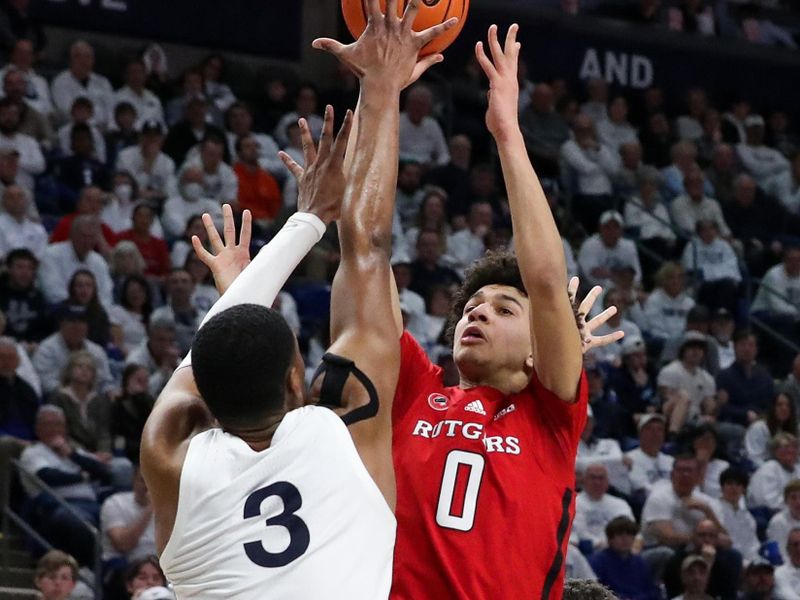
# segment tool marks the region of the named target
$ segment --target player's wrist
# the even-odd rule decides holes
[[[327,226],[320,216],[313,212],[309,211],[298,211],[291,216],[287,221],[287,225],[291,225],[296,227],[313,228],[319,241],[325,233]]]

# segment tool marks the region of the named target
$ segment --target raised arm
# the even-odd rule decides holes
[[[546,198],[528,157],[518,121],[518,89],[517,68],[520,45],[516,40],[518,25],[509,27],[504,49],[497,40],[497,26],[490,26],[488,38],[492,61],[488,58],[480,41],[476,46],[476,55],[490,82],[489,105],[486,117],[487,125],[497,144],[511,211],[517,257],[524,285],[530,299],[531,329],[534,367],[541,384],[565,401],[574,401],[582,366],[581,340],[567,290],[566,268],[562,242]]]
[[[378,0],[367,0],[368,26],[356,43],[345,46],[331,39],[315,40],[314,47],[331,52],[360,78],[361,88],[358,109],[358,130],[350,149],[348,180],[340,222],[341,263],[333,282],[330,353],[348,359],[370,379],[377,394],[377,415],[351,424],[350,431],[366,467],[381,489],[390,505],[394,506],[394,478],[391,454],[391,407],[400,367],[400,349],[390,287],[391,271],[392,224],[399,152],[399,94],[407,82],[440,60],[442,56],[430,56],[418,62],[418,52],[430,40],[456,21],[419,33],[412,31],[412,24],[419,9],[419,0],[409,2],[401,19],[398,15],[397,0],[387,0],[385,16],[381,12]],[[368,388],[351,375],[337,398],[320,397],[325,402],[333,401],[354,408],[370,405]],[[314,383],[312,394],[319,398],[324,377],[320,376]]]

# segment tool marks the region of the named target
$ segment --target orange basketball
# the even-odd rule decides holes
[[[469,0],[421,0],[421,5],[413,25],[414,31],[421,31],[444,22],[453,17],[458,17],[459,21],[457,25],[439,36],[425,46],[420,53],[420,57],[444,51],[459,35],[466,19],[469,7]],[[367,11],[366,0],[342,0],[342,8],[345,21],[350,33],[357,39],[365,30],[367,23]],[[398,13],[402,15],[408,0],[398,1]],[[386,0],[380,0],[381,9],[385,12],[386,6]]]

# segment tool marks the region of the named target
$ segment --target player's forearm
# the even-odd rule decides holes
[[[522,134],[518,131],[496,137],[504,177],[506,184],[515,238],[515,247],[524,284],[529,294],[537,294],[540,298],[542,293],[549,290],[562,295],[566,287],[566,264],[561,239],[544,192],[528,158]]]
[[[391,253],[392,225],[394,210],[394,195],[397,177],[398,155],[396,140],[399,134],[399,97],[389,91],[364,83],[358,107],[358,128],[355,146],[351,147],[351,162],[340,222],[342,261],[357,260],[379,252],[387,256]]]

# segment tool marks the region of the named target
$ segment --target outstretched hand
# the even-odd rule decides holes
[[[212,272],[218,292],[222,295],[238,276],[249,264],[251,259],[249,250],[252,228],[252,217],[249,210],[243,211],[241,229],[237,245],[233,212],[229,204],[224,204],[223,209],[224,223],[223,228],[224,244],[210,215],[206,213],[202,215],[202,220],[206,230],[211,248],[211,253],[207,250],[197,236],[192,236],[192,245],[198,257]]]
[[[302,167],[285,152],[279,152],[280,158],[298,182],[298,196],[297,205],[298,211],[313,213],[328,225],[339,218],[346,185],[344,166],[345,151],[347,147],[353,120],[353,112],[348,110],[338,135],[333,139],[334,110],[329,104],[325,110],[323,128],[318,147],[315,148],[309,127],[305,119],[300,119],[300,126],[305,167]]]
[[[578,323],[583,353],[585,354],[592,349],[606,346],[616,342],[624,337],[624,332],[620,330],[603,336],[595,336],[594,331],[604,324],[617,313],[617,307],[610,306],[594,318],[587,322],[586,317],[591,311],[597,299],[604,289],[598,285],[592,288],[583,300],[578,305],[577,294],[580,283],[579,277],[574,277],[569,281],[568,290],[570,300],[578,315]]]
[[[365,0],[368,21],[366,29],[356,42],[346,45],[329,38],[321,38],[314,40],[312,47],[329,52],[346,65],[363,81],[389,86],[398,92],[415,81],[431,66],[443,60],[442,54],[433,54],[418,60],[419,51],[427,44],[439,35],[457,24],[458,19],[454,17],[445,22],[420,32],[415,32],[412,27],[419,10],[421,0],[409,0],[402,17],[398,16],[398,0],[386,0],[386,15],[381,12],[379,0]]]
[[[516,23],[509,27],[503,48],[498,41],[498,29],[495,24],[490,27],[488,33],[488,43],[491,56],[491,60],[487,55],[482,42],[477,42],[475,49],[477,59],[484,72],[489,80],[489,104],[486,115],[486,123],[489,130],[494,136],[510,131],[516,131],[518,127],[518,104],[519,100],[518,65],[518,60],[521,44],[515,40],[519,28]]]

